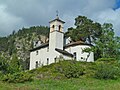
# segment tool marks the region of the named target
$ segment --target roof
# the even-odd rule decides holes
[[[49,22],[50,23],[56,21],[60,21],[58,22],[66,23],[58,18],[55,19]]]
[[[91,44],[88,44],[82,41],[76,41],[78,42],[73,42],[65,45],[64,48],[67,48],[73,46],[81,45],[85,45],[92,46]]]
[[[49,43],[45,43],[37,47],[30,50],[30,52],[43,48],[49,46]]]
[[[83,45],[93,46],[90,44],[88,44],[82,41],[76,41],[78,42],[73,42],[65,45],[64,48],[64,49],[72,46]],[[41,45],[37,47],[30,50],[30,52],[41,49],[41,48],[45,48],[45,47],[49,46],[49,41],[48,43],[44,43]],[[70,53],[64,50],[58,49],[56,48],[55,50],[63,54],[64,54],[72,56],[73,55],[70,55]]]
[[[73,54],[70,53],[64,50],[63,50],[56,48],[55,47],[56,52],[57,50],[58,52],[63,54],[64,55],[68,56],[73,57]]]

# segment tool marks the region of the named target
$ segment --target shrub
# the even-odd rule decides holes
[[[79,63],[76,61],[63,61],[65,62],[61,62],[60,65],[59,64],[56,68],[60,73],[64,74],[65,77],[70,78],[78,78],[82,75],[84,75],[84,69],[85,68],[81,67],[80,63]]]
[[[4,81],[11,83],[21,83],[27,81],[31,81],[32,79],[32,75],[27,72],[19,72],[17,73],[4,75],[3,79],[1,80]]]
[[[119,75],[119,68],[114,66],[115,65],[104,64],[106,63],[102,64],[99,64],[96,71],[94,76],[96,77],[94,78],[101,79],[117,79]]]
[[[0,81],[2,79],[4,75],[2,71],[0,71]]]

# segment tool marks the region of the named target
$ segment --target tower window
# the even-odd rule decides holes
[[[52,28],[56,27],[54,26],[53,24]]]
[[[52,27],[51,31],[54,31],[55,25],[52,25]]]
[[[61,31],[61,25],[59,25],[59,31]]]

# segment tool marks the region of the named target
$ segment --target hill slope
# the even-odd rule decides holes
[[[120,77],[117,79],[112,80],[112,78],[108,76],[113,75],[114,77],[114,69],[116,73],[116,69],[116,68],[120,68],[119,65],[116,60],[111,60],[113,61],[107,60],[100,60],[94,63],[80,62],[74,60],[70,61],[64,61],[64,60],[57,63],[54,63],[47,66],[43,66],[43,67],[32,70],[27,72],[26,76],[23,75],[23,76],[19,73],[20,74],[15,73],[17,74],[11,75],[14,77],[7,77],[7,79],[4,79],[8,81],[8,82],[12,81],[13,82],[14,80],[17,81],[26,80],[30,74],[32,75],[33,79],[34,80],[22,83],[16,83],[18,82],[13,83],[4,83],[0,81],[0,86],[2,89],[0,90],[8,90],[6,89],[12,90],[16,89],[25,90],[119,90],[120,86]],[[105,76],[105,77],[101,79],[102,78],[95,78],[94,75],[96,76],[95,72],[96,73],[100,72],[102,76]],[[106,75],[109,77],[109,78],[106,78]],[[119,70],[119,69],[117,70],[118,72]],[[26,73],[25,71],[24,74]],[[83,73],[78,73],[81,72]],[[72,77],[67,77],[70,76]],[[101,66],[102,64],[102,68]],[[104,68],[103,66],[104,64]],[[112,68],[109,68],[110,67]],[[116,75],[115,76],[116,78]],[[77,77],[78,76],[80,77]],[[22,77],[24,78],[21,78]]]
[[[25,68],[28,68],[29,56],[29,50],[33,48],[33,42],[36,41],[40,40],[43,43],[47,42],[49,35],[49,28],[44,26],[35,26],[28,28],[23,28],[18,31],[19,32],[12,31],[14,32],[10,35],[6,37],[0,37],[0,55],[2,55],[7,58],[11,58],[13,54],[14,55],[15,54],[18,58],[26,62],[27,65],[25,65]]]

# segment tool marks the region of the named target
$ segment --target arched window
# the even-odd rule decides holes
[[[38,61],[36,61],[36,68],[38,68]]]
[[[56,27],[54,26],[53,24],[52,28]]]
[[[54,29],[55,26],[53,24],[52,28]]]
[[[59,25],[59,31],[61,31],[61,25]]]
[[[52,31],[54,31],[55,25],[52,26]]]
[[[49,58],[47,58],[47,66],[49,63]]]

